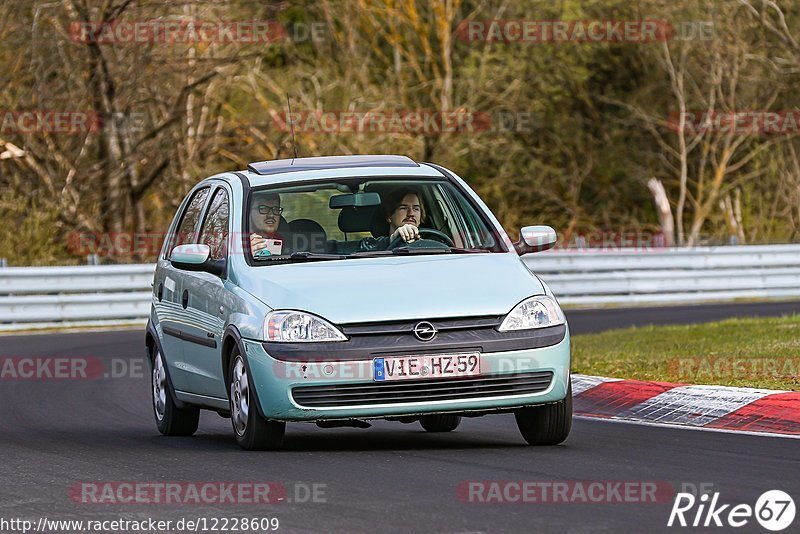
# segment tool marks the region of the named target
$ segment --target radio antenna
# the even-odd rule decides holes
[[[292,118],[291,106],[290,101],[289,95],[287,92],[287,104],[289,116],[288,115],[288,120],[290,124],[291,129],[293,149],[294,155],[294,159],[298,158],[296,141],[295,139],[295,135]]]

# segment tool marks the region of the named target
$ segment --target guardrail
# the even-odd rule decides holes
[[[35,326],[39,327],[61,324],[81,324],[99,322],[114,322],[143,320],[149,316],[154,265],[150,264],[128,265],[52,267],[13,267],[0,269],[0,330],[13,330]]]
[[[712,247],[688,249],[585,251],[555,251],[526,255],[522,260],[548,284],[564,306],[572,307],[681,303],[743,299],[800,298],[800,245],[769,245],[763,246]],[[0,268],[0,331],[46,326],[143,321],[149,315],[153,264],[67,267],[22,267]]]
[[[562,304],[573,306],[595,306],[682,303],[744,299],[767,299],[800,297],[800,245],[764,245],[751,246],[704,247],[688,249],[630,250],[570,252],[552,251],[524,256],[525,263],[549,285]]]

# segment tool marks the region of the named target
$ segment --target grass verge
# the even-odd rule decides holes
[[[736,319],[693,325],[636,327],[607,331],[596,334],[576,335],[572,337],[573,357],[572,371],[576,373],[621,378],[696,384],[708,384],[798,391],[800,387],[800,314],[786,317]]]

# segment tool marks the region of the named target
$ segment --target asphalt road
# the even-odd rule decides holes
[[[673,324],[693,324],[721,320],[734,317],[764,317],[800,314],[800,301],[789,301],[787,302],[755,302],[723,304],[686,305],[662,307],[617,308],[580,310],[566,310],[571,333],[576,334],[597,332],[611,329],[652,324],[664,325]]]
[[[765,490],[781,489],[800,499],[800,443],[790,439],[641,426],[576,418],[569,441],[558,447],[534,448],[525,446],[510,415],[500,415],[465,420],[456,432],[444,435],[427,434],[416,424],[379,422],[369,429],[321,429],[309,424],[289,424],[284,452],[250,453],[239,450],[232,438],[229,420],[204,412],[198,433],[192,438],[160,437],[152,420],[147,371],[141,366],[143,334],[139,331],[107,332],[3,337],[0,346],[0,357],[97,357],[122,377],[87,380],[1,380],[0,389],[0,526],[3,519],[146,519],[278,517],[281,532],[634,532],[703,531],[699,529],[668,529],[666,525],[672,504],[672,496],[655,503],[529,503],[493,504],[466,502],[459,498],[458,488],[471,481],[622,481],[660,484],[678,492],[684,484],[720,492],[720,502],[753,504]],[[288,489],[287,502],[262,505],[89,504],[69,492],[78,483],[135,482],[274,482]],[[609,324],[616,326],[654,322],[690,321],[721,317],[730,306],[657,310],[569,312],[573,332],[595,331]],[[761,313],[780,314],[790,308],[769,304]],[[752,520],[737,532],[765,532]],[[317,502],[304,502],[312,485],[316,485]],[[749,315],[759,307],[747,304],[738,310]]]

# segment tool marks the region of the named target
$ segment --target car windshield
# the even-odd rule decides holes
[[[250,253],[257,264],[287,261],[341,259],[400,254],[478,253],[507,252],[502,239],[477,206],[457,187],[448,181],[426,180],[370,179],[359,178],[275,188],[253,189],[248,198],[248,218],[247,239]]]

